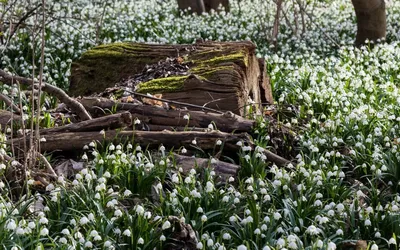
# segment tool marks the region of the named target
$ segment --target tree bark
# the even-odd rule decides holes
[[[185,132],[157,131],[121,131],[111,130],[103,133],[95,132],[79,132],[57,133],[51,133],[41,136],[46,140],[41,143],[40,152],[65,151],[73,151],[80,150],[93,141],[103,143],[104,141],[118,143],[124,142],[132,140],[144,147],[156,148],[162,145],[169,148],[173,148],[177,149],[182,146],[188,148],[197,147],[203,150],[213,150],[216,146],[216,141],[221,140],[223,144],[223,152],[237,152],[241,148],[236,144],[239,140],[248,145],[253,146],[250,138],[247,133],[237,134],[232,134],[214,131],[212,132],[197,132],[193,131]],[[21,152],[24,143],[23,138],[19,138],[7,142],[7,144],[13,144],[15,150]],[[196,140],[196,144],[193,144],[193,140]]]
[[[189,13],[196,13],[200,15],[204,12],[210,12],[213,8],[215,11],[219,11],[219,6],[221,5],[224,7],[225,11],[229,12],[230,8],[229,7],[229,0],[178,0],[178,5],[180,10],[188,10]],[[190,7],[190,10],[187,9]]]
[[[251,132],[255,124],[255,121],[243,118],[230,112],[227,112],[223,114],[217,114],[209,112],[207,113],[199,111],[178,110],[166,109],[160,107],[147,105],[141,105],[129,103],[118,103],[108,99],[102,98],[86,97],[80,100],[80,101],[86,109],[94,115],[99,115],[100,110],[111,109],[115,106],[117,110],[124,111],[128,111],[135,117],[148,124],[155,125],[159,125],[173,127],[185,127],[208,128],[208,124],[213,124],[214,128],[224,132]],[[185,114],[190,118],[188,120],[184,119]]]
[[[95,131],[99,132],[104,129],[105,130],[109,130],[129,127],[132,123],[132,115],[128,112],[121,113],[115,114],[94,119],[71,124],[64,126],[45,129],[40,130],[40,135],[55,133],[78,132],[84,132]]]
[[[364,44],[367,39],[370,41],[376,42],[379,39],[385,38],[386,34],[386,23],[385,0],[352,0],[353,5],[355,10],[357,21],[357,34],[355,44],[356,46],[360,46]]]
[[[163,99],[202,106],[220,111],[231,111],[236,114],[245,115],[247,106],[252,106],[256,111],[261,109],[261,96],[268,96],[269,102],[273,104],[272,93],[265,93],[270,90],[263,87],[269,84],[265,82],[266,68],[260,65],[259,61],[255,54],[255,45],[250,42],[200,42],[195,44],[185,45],[158,45],[152,44],[118,43],[98,46],[84,53],[80,59],[72,64],[71,73],[70,93],[75,96],[86,96],[95,93],[102,93],[101,97],[106,96],[108,91],[120,91],[120,95],[126,96],[129,91],[144,94],[161,95]]]

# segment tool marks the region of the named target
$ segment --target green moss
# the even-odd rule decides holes
[[[132,43],[113,43],[111,44],[107,44],[98,46],[86,52],[82,55],[82,59],[90,58],[105,57],[143,57],[143,53],[149,49],[145,45]]]
[[[202,61],[201,60],[201,64],[210,65],[208,64],[214,65],[226,62],[233,62],[238,60],[243,61],[244,65],[246,66],[248,65],[248,61],[247,58],[243,52],[239,52],[237,53],[214,57],[210,59]]]
[[[151,80],[147,82],[140,83],[138,86],[137,92],[142,93],[149,93],[154,94],[163,92],[164,93],[171,92],[175,92],[183,89],[184,83],[188,76],[170,76],[172,77],[160,78]]]
[[[198,66],[191,69],[190,68],[190,73],[192,73],[204,78],[207,79],[221,71],[231,71],[233,68],[234,67],[230,65],[226,66],[219,66],[213,67],[201,65]]]

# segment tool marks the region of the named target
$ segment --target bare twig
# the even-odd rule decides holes
[[[291,29],[293,34],[296,35],[295,31],[291,23],[290,22],[290,21],[287,16],[285,10],[285,8],[282,8],[282,13],[286,22],[287,26]]]
[[[46,169],[50,175],[51,174],[53,177],[57,178],[57,174],[55,172],[53,168],[46,158],[43,154],[38,153],[39,158],[42,163],[43,163],[46,168]]]
[[[22,25],[24,21],[30,17],[36,10],[42,6],[42,4],[39,4],[30,10],[28,10],[24,16],[22,16],[15,26],[10,31],[10,33],[7,39],[7,43],[8,43],[17,31],[20,25]]]
[[[315,26],[323,33],[325,37],[329,39],[336,47],[340,47],[340,45],[330,36],[319,26],[317,25]],[[312,24],[313,22],[313,17],[305,10],[300,1],[301,0],[296,0],[299,5],[300,9],[301,13],[302,11],[310,20]]]
[[[124,90],[127,92],[132,94],[150,99],[151,99],[168,103],[171,103],[177,105],[191,107],[200,109],[204,111],[205,110],[221,114],[224,114],[224,112],[214,109],[201,106],[198,105],[181,102],[158,98],[144,94],[143,94],[128,90]]]
[[[42,90],[47,93],[56,97],[74,111],[83,120],[89,120],[93,118],[90,115],[83,106],[83,105],[78,102],[74,99],[69,96],[61,89],[53,85],[43,82],[42,83]],[[26,85],[24,86],[29,86],[33,83],[32,79],[27,78],[18,76],[13,76],[0,69],[0,81],[10,86],[12,79],[13,79],[21,84]],[[37,82],[34,83],[37,84]]]
[[[95,41],[97,45],[99,45],[100,35],[102,29],[103,21],[104,16],[107,8],[107,2],[105,2],[104,5],[102,13],[100,17],[100,19],[99,23],[96,24],[97,28],[96,26],[96,41]]]
[[[0,94],[0,100],[4,102],[7,106],[11,107],[11,108],[15,113],[20,114],[21,114],[21,110],[12,102],[12,100],[5,95],[1,93]]]
[[[42,6],[43,6],[42,10],[42,14],[41,45],[41,54],[40,63],[39,82],[39,86],[42,86],[43,80],[44,63],[45,35],[45,26],[46,20],[45,16],[46,8],[45,0],[42,0]],[[38,92],[38,98],[37,96],[38,103],[36,119],[35,135],[36,143],[37,148],[36,149],[39,153],[40,151],[40,132],[39,128],[41,109],[41,102],[40,104],[41,96],[41,87],[39,87]]]

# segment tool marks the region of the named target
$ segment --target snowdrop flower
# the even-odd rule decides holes
[[[280,213],[276,212],[273,214],[274,219],[277,220],[281,219],[282,217]]]
[[[162,226],[162,229],[165,230],[170,228],[171,227],[171,223],[167,220],[167,222],[166,220]]]
[[[104,247],[108,248],[112,246],[112,245],[111,241],[108,241],[108,240],[104,242]]]
[[[189,120],[190,118],[191,117],[187,114],[186,113],[183,117],[184,120]]]
[[[247,250],[247,247],[244,245],[239,245],[237,248],[237,250]]]
[[[378,246],[379,245],[373,244],[370,249],[371,250],[378,250],[379,249]]]
[[[126,197],[130,196],[132,193],[131,191],[127,189],[126,191],[125,189],[123,196]]]
[[[47,228],[43,228],[42,230],[41,228],[40,235],[43,236],[44,236],[48,235],[49,231]]]
[[[336,248],[337,248],[335,243],[331,242],[329,242],[327,248],[327,250],[336,250]]]
[[[88,160],[88,157],[85,152],[82,157],[82,160]]]
[[[125,232],[121,233],[125,236],[130,237],[131,236],[131,232],[130,229],[127,229],[123,231]]]
[[[226,240],[230,240],[231,239],[231,235],[228,233],[224,233],[223,235],[223,239]]]
[[[308,227],[306,231],[306,233],[310,234],[311,235],[318,235],[320,233],[320,229],[316,227],[313,225],[312,225]]]
[[[142,215],[144,214],[144,208],[142,207],[143,206],[137,205],[135,210],[137,214]]]
[[[67,244],[68,241],[67,240],[65,237],[61,237],[59,240],[60,243],[63,244]]]
[[[84,216],[79,220],[81,221],[79,221],[81,225],[84,225],[88,223],[89,221],[90,220],[86,217]]]
[[[93,248],[93,243],[89,241],[88,241],[86,242],[85,243],[85,247],[88,248]]]
[[[48,219],[44,217],[41,217],[39,221],[40,224],[48,224]]]

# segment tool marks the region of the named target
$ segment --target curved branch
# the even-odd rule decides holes
[[[42,90],[47,93],[56,97],[62,102],[68,106],[73,111],[83,120],[91,120],[92,118],[90,114],[87,111],[82,104],[78,102],[74,99],[69,96],[61,89],[53,85],[46,83],[42,83]],[[32,80],[24,77],[17,76],[13,76],[0,69],[0,81],[6,84],[11,86],[13,81],[18,81],[21,85],[32,86]],[[34,83],[38,85],[37,81]]]

